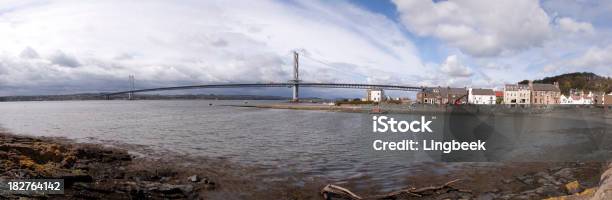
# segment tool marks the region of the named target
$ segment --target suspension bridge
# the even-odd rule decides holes
[[[108,93],[103,94],[107,99],[111,99],[112,96],[128,94],[128,99],[132,99],[135,93],[151,92],[158,91],[182,90],[210,88],[256,88],[277,87],[292,88],[293,90],[292,100],[296,102],[299,101],[299,88],[302,87],[327,88],[338,88],[361,89],[373,89],[392,90],[411,91],[415,92],[424,91],[425,87],[421,87],[398,85],[376,84],[341,83],[326,83],[304,82],[299,79],[299,54],[294,51],[294,60],[293,79],[286,82],[278,83],[234,83],[214,84],[192,85],[181,86],[163,87],[143,89],[134,89],[134,76],[130,76],[130,90]]]

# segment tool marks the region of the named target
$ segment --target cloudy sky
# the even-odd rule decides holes
[[[488,1],[484,0],[429,1],[423,0],[289,1],[257,0],[188,1],[152,0],[143,1],[107,0],[103,1],[1,0],[0,5],[0,95],[59,94],[82,92],[102,92],[128,89],[128,75],[135,75],[137,88],[210,83],[249,82],[282,82],[291,78],[292,62],[292,50],[301,53],[301,79],[310,82],[387,83],[403,85],[496,87],[526,79],[535,79],[567,72],[587,71],[606,76],[612,76],[612,1],[553,0],[549,1],[521,0]],[[311,96],[340,94],[335,90],[308,90]],[[257,94],[279,94],[274,90],[253,90]]]

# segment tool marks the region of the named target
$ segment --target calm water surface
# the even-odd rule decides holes
[[[270,168],[270,173],[297,173],[340,180],[351,177],[359,177],[369,173],[375,173],[379,176],[403,172],[410,166],[410,160],[387,160],[364,151],[370,146],[363,146],[362,140],[364,128],[364,120],[371,120],[368,114],[331,112],[266,109],[226,106],[220,105],[243,105],[245,101],[179,101],[73,101],[51,102],[0,102],[0,125],[12,133],[39,136],[60,136],[83,142],[93,142],[110,144],[117,142],[130,144],[145,145],[157,151],[165,152],[169,151],[191,155],[217,157],[223,157],[240,163],[257,165]],[[249,104],[275,103],[273,101],[249,101]],[[387,177],[383,184],[394,184]],[[398,178],[397,182],[403,181]]]

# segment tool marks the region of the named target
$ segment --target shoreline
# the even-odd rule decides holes
[[[1,179],[63,178],[66,183],[66,194],[59,195],[28,196],[0,193],[0,197],[12,199],[22,197],[41,197],[53,199],[122,199],[137,198],[160,199],[224,199],[228,198],[241,199],[321,199],[320,191],[324,186],[333,182],[319,178],[298,178],[276,177],[287,180],[266,182],[256,175],[258,170],[227,161],[204,158],[187,158],[173,157],[161,159],[139,158],[129,154],[126,149],[111,148],[100,145],[76,143],[60,138],[39,138],[14,135],[4,133],[0,135]],[[506,199],[522,198],[533,199],[578,194],[591,197],[595,192],[600,176],[604,169],[606,163],[498,163],[485,169],[467,166],[448,174],[437,174],[432,171],[419,171],[405,178],[410,184],[405,187],[426,187],[459,179],[453,186],[470,193],[456,193],[470,198],[491,197]],[[363,181],[350,179],[341,182],[340,186],[353,189],[355,193],[367,196],[384,194],[384,188],[374,185],[361,185],[354,183]],[[578,180],[579,189],[572,193],[566,190],[567,185]],[[445,163],[423,163],[430,169],[435,171],[435,166]],[[445,192],[427,197],[434,198],[452,194],[450,190]]]
[[[611,116],[612,112],[602,106],[596,105],[577,105],[530,106],[524,107],[520,106],[500,105],[415,105],[417,106],[406,105],[384,104],[379,107],[371,105],[332,105],[308,103],[276,103],[274,104],[235,105],[225,105],[223,106],[268,109],[295,110],[319,111],[357,113],[382,114],[404,114],[427,115],[447,114],[460,115],[538,115],[544,115],[552,113],[570,113],[578,110],[583,111],[592,112],[592,114],[606,115]]]

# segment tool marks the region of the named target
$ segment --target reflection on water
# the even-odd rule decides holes
[[[354,177],[373,175],[375,181],[386,186],[402,185],[405,181],[401,177],[413,169],[418,170],[422,167],[404,155],[393,153],[372,153],[370,146],[373,139],[371,131],[371,118],[370,114],[311,111],[263,109],[227,106],[220,105],[242,105],[245,101],[76,101],[72,102],[0,102],[0,125],[14,133],[42,136],[61,136],[85,142],[102,142],[110,144],[114,142],[143,145],[160,152],[170,151],[184,154],[201,156],[222,157],[241,163],[269,168],[269,177],[282,177],[283,173],[299,173],[310,176],[322,176],[339,181]],[[603,134],[607,134],[610,122],[605,125],[606,120],[595,122],[580,120],[583,125],[572,124],[557,118],[534,117],[529,119],[512,117],[506,119],[490,116],[469,116],[482,123],[469,124],[469,121],[441,116],[438,129],[444,129],[445,133],[461,137],[456,131],[470,131],[480,137],[494,138],[495,131],[504,130],[534,137],[571,138],[566,133],[571,132],[572,128],[601,128],[603,122]],[[249,104],[273,103],[273,101],[250,101]],[[421,117],[404,114],[402,119],[414,119]],[[438,170],[452,169],[453,164],[448,164]],[[560,131],[565,134],[543,134]],[[496,142],[506,145],[505,139]],[[429,155],[434,161],[436,156]]]

